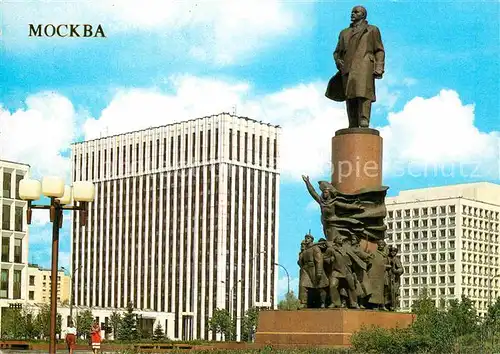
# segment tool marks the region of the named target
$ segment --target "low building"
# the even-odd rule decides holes
[[[469,297],[474,303],[478,312],[482,317],[486,312],[489,304],[500,296],[500,185],[484,182],[401,191],[397,197],[386,198],[388,213],[387,219],[389,243],[398,247],[405,272],[402,278],[400,303],[402,311],[409,311],[414,301],[418,299],[422,289],[426,288],[431,298],[435,299],[437,305],[446,304],[452,299],[460,299],[462,295]]]
[[[34,264],[30,264],[28,268],[28,293],[26,297],[29,302],[34,303],[45,303],[49,304],[51,300],[51,269],[45,269]],[[64,304],[69,305],[70,297],[70,276],[65,274],[63,270],[58,270],[57,299],[58,304]]]

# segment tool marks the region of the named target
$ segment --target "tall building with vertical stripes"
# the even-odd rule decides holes
[[[111,308],[125,308],[130,301],[137,309],[172,313],[173,320],[162,323],[163,327],[173,326],[174,339],[212,339],[217,336],[208,330],[208,322],[216,308],[228,309],[237,323],[237,336],[240,336],[241,321],[247,309],[253,306],[275,308],[277,303],[277,272],[274,265],[278,260],[279,142],[280,127],[224,113],[216,115],[78,143],[72,146],[72,181],[91,180],[96,184],[96,199],[89,207],[87,226],[79,227],[79,213],[72,213],[72,268],[76,270],[73,285],[75,305]]]

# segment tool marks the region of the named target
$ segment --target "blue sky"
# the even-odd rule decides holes
[[[279,261],[288,269],[295,285],[298,272],[296,260],[301,238],[309,229],[319,238],[321,230],[319,212],[307,193],[300,178],[305,172],[314,181],[329,178],[329,143],[335,130],[347,126],[344,105],[329,101],[323,96],[327,81],[335,72],[332,54],[340,30],[349,24],[350,9],[358,4],[350,1],[204,1],[185,1],[181,2],[141,1],[102,1],[50,2],[24,1],[1,4],[0,71],[0,158],[31,163],[34,177],[55,172],[69,176],[68,148],[71,142],[101,135],[118,133],[236,109],[238,114],[281,125],[283,129],[281,150],[282,170]],[[377,82],[377,101],[373,107],[372,125],[380,129],[384,140],[384,183],[390,187],[390,196],[403,189],[478,181],[499,182],[500,118],[500,60],[499,32],[500,4],[496,1],[365,1],[369,23],[379,26],[386,51],[386,72],[383,80]],[[28,23],[77,23],[101,24],[108,38],[28,38]],[[48,266],[50,261],[50,226],[45,215],[37,214],[30,232],[30,260]],[[61,264],[68,267],[70,244],[69,228],[66,222],[61,239]],[[286,290],[286,280],[280,270],[280,291]]]

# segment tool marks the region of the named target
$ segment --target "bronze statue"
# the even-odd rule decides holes
[[[367,24],[367,10],[362,6],[355,6],[351,13],[351,25],[340,32],[337,46],[333,54],[338,72],[330,80],[325,95],[329,98],[336,101],[346,101],[346,105],[349,124],[349,128],[368,128],[370,119],[372,102],[376,102],[375,87],[375,79],[381,79],[384,73],[385,53],[379,29],[375,26]]]
[[[404,269],[401,263],[400,259],[397,255],[398,251],[397,247],[389,247],[389,255],[388,259],[390,266],[388,270],[389,276],[389,297],[388,306],[390,310],[396,310],[399,306],[399,296],[401,280],[401,276],[404,272]]]
[[[302,177],[311,196],[320,205],[321,213],[321,220],[325,237],[328,241],[332,241],[339,236],[344,236],[350,239],[355,236],[364,239],[372,241],[377,241],[385,237],[385,232],[387,228],[384,222],[386,214],[386,209],[384,200],[388,187],[384,186],[376,188],[362,189],[352,194],[339,193],[331,183],[324,181],[319,181],[319,187],[321,191],[321,195],[318,194],[310,182],[309,177],[304,175]]]
[[[338,192],[329,182],[323,181],[318,182],[321,191],[321,195],[319,195],[311,184],[308,176],[303,175],[302,177],[311,196],[320,205],[321,213],[321,220],[325,237],[328,241],[332,241],[339,236],[337,230],[340,228],[346,228],[358,226],[361,226],[361,222],[355,219],[347,217],[338,217],[336,214],[336,208],[343,208],[349,210],[360,211],[364,210],[359,204],[355,203],[350,204],[341,201],[342,197],[338,197]]]
[[[302,262],[302,255],[303,253],[313,241],[312,235],[307,234],[304,239],[301,243],[301,250],[300,250],[298,263],[300,271],[299,276],[299,287],[298,298],[300,303],[300,307],[303,308],[308,306],[308,289],[313,288],[313,284],[308,274],[305,270],[305,268],[301,266]]]
[[[358,297],[358,304],[363,308],[365,307],[368,300],[372,293],[372,289],[370,280],[368,276],[367,270],[371,263],[371,261],[375,256],[371,253],[365,252],[361,249],[358,237],[352,237],[351,244],[352,250],[362,261],[366,263],[367,267],[363,267],[356,263],[353,264],[353,273],[355,278],[356,286],[356,290]]]
[[[310,290],[316,289],[319,291],[320,299],[320,307],[325,307],[326,295],[326,288],[328,288],[328,279],[324,272],[322,247],[321,243],[317,244],[313,244],[314,237],[309,234],[305,236],[306,242],[306,248],[301,252],[299,260],[299,265],[310,279],[310,283],[307,283],[307,280],[304,280],[304,287],[306,285],[308,301],[308,307],[313,307],[309,305],[311,294],[316,293]]]
[[[391,267],[388,261],[388,257],[386,247],[386,243],[383,239],[377,242],[377,249],[374,253],[371,262],[371,266],[368,271],[368,276],[370,280],[372,289],[372,293],[368,301],[371,306],[377,309],[386,310],[385,303],[386,305],[386,288],[388,284],[387,270]]]

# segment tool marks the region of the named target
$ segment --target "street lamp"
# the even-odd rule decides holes
[[[62,226],[63,218],[63,210],[77,210],[81,212],[80,222],[83,227],[86,223],[87,209],[87,203],[94,201],[95,187],[91,182],[81,181],[73,183],[73,188],[64,185],[64,180],[59,177],[43,177],[41,184],[39,181],[26,178],[20,181],[19,186],[19,192],[20,198],[28,202],[27,217],[27,223],[31,225],[32,209],[50,209],[50,220],[53,224],[52,233],[52,254],[51,277],[51,306],[50,337],[49,354],[56,354],[56,329],[57,307],[57,285],[59,234],[59,230]],[[50,199],[50,205],[33,205],[32,202],[40,198],[42,194]],[[72,198],[78,205],[70,205]]]
[[[73,307],[73,284],[73,280],[76,273],[81,267],[82,266],[78,266],[78,267],[74,269],[70,275],[70,298],[69,303],[70,317],[72,321],[73,319],[72,313]],[[63,266],[62,269],[67,270]]]
[[[286,268],[282,265],[278,263],[274,263],[274,265],[282,267],[285,271],[287,276],[288,285],[288,289],[287,294],[291,293],[290,292],[290,279],[289,274]]]

